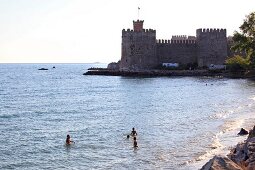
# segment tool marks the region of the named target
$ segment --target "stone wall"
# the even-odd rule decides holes
[[[187,40],[188,39],[186,35],[176,35],[172,36],[171,40]]]
[[[130,70],[147,69],[151,69],[155,68],[158,64],[158,60],[156,56],[156,31],[151,29],[144,29],[141,31],[136,31],[128,29],[129,30],[123,30],[122,33],[122,41],[121,58],[120,69],[123,70]]]
[[[211,64],[214,64],[219,65],[224,63],[227,57],[227,44],[226,29],[197,29],[196,33],[197,41],[197,49],[198,65],[199,67],[208,66]]]
[[[195,40],[158,40],[157,43],[157,57],[159,61],[159,64],[164,63],[179,63],[180,65],[183,64],[196,63],[197,61],[197,45]]]

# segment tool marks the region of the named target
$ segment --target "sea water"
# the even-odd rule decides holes
[[[246,138],[236,135],[241,127],[250,128],[254,126],[255,92],[255,82],[244,79],[234,79],[203,77],[154,77],[86,76],[82,74],[90,67],[103,67],[107,65],[93,64],[0,64],[0,71],[0,160],[0,169],[125,169],[198,169],[215,154],[221,154],[226,155],[231,147]],[[126,137],[131,131],[134,126],[137,131],[138,149],[133,149],[133,138],[127,139]],[[65,141],[67,133],[76,143],[67,147]],[[43,67],[49,70],[37,70]]]

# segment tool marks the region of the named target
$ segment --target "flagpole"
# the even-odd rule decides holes
[[[140,7],[138,7],[138,21],[139,19],[139,13]]]

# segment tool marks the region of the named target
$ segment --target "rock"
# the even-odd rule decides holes
[[[249,135],[248,138],[252,138],[255,137],[255,125],[252,130],[249,131]]]
[[[119,70],[120,66],[120,61],[116,62],[118,63],[115,62],[109,63],[107,67],[107,69],[114,70]]]
[[[46,68],[39,68],[41,69],[37,69],[40,70],[49,70]]]
[[[216,156],[215,156],[200,169],[202,170],[242,170],[242,168],[235,163],[233,161],[226,157]]]
[[[241,127],[240,133],[239,131],[238,135],[246,135],[250,133],[246,130],[242,128]]]
[[[249,170],[255,170],[255,162],[253,162],[249,164],[246,169]]]
[[[240,166],[241,167],[246,170],[255,170],[255,137],[251,138],[249,138],[244,142],[243,143],[239,143],[233,151],[228,155],[230,159]]]
[[[220,169],[227,170],[237,169],[250,170],[255,170],[255,125],[252,130],[249,131],[249,135],[247,139],[244,142],[237,144],[235,148],[231,150],[230,154],[227,154],[228,158],[216,156],[208,162],[202,167],[202,170],[222,170]],[[242,128],[240,132],[237,134],[242,135],[247,134],[246,130]]]
[[[228,156],[229,158],[241,167],[244,168],[246,167],[245,162],[246,159],[247,161],[247,155],[248,149],[246,143],[240,143],[238,144],[237,144],[236,148],[233,149]]]

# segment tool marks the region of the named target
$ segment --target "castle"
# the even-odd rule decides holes
[[[127,29],[128,30],[122,29],[122,40],[121,59],[119,65],[119,70],[134,70],[153,69],[163,65],[163,63],[177,63],[181,65],[196,64],[200,67],[207,67],[212,64],[217,65],[223,65],[228,55],[228,46],[226,33],[226,29],[196,29],[196,36],[172,36],[172,40],[156,40],[156,30],[150,29],[144,29],[143,26],[144,20],[138,20],[133,22],[133,30]]]

